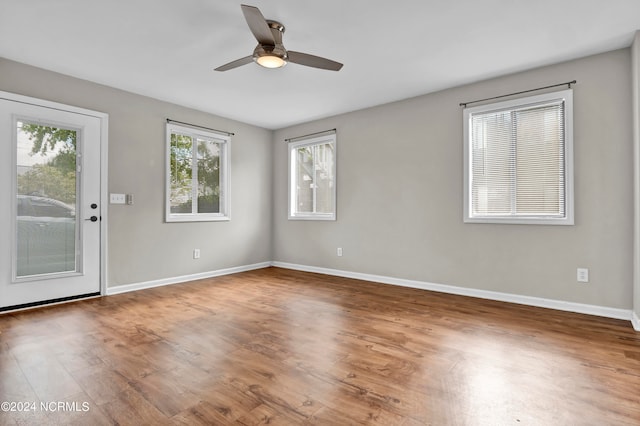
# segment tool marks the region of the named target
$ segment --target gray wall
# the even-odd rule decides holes
[[[108,192],[134,194],[135,205],[109,205],[108,258],[108,287],[121,285],[170,278],[269,261],[271,257],[271,182],[272,154],[271,150],[272,132],[267,130],[145,97],[10,61],[0,58],[0,90],[63,103],[109,113],[109,167]],[[175,223],[164,223],[165,121],[167,117],[177,120],[235,132],[231,145],[231,222]],[[200,248],[202,257],[198,260],[191,259],[193,248]]]
[[[109,192],[132,193],[136,197],[134,206],[109,205],[109,287],[199,273],[271,260],[466,287],[627,309],[633,304],[633,199],[631,49],[626,49],[499,78],[271,132],[256,127],[21,64],[0,58],[0,90],[51,100],[109,113]],[[462,112],[457,103],[571,80],[578,79],[574,94],[576,226],[558,226],[462,224]],[[164,224],[164,121],[166,117],[233,131],[231,175],[231,222]],[[331,128],[338,128],[338,220],[334,222],[287,221],[287,156],[285,139]],[[590,284],[576,283],[576,267],[590,267]],[[202,259],[192,260],[192,248],[202,249]],[[336,246],[344,249],[344,257],[336,257]]]
[[[273,257],[276,261],[538,297],[617,308],[630,309],[632,304],[633,197],[631,69],[630,48],[612,52],[478,83],[275,131],[273,179],[274,183]],[[575,226],[463,224],[462,117],[461,102],[574,80],[579,80],[574,90]],[[287,153],[285,139],[337,127],[337,200],[337,222],[287,221]],[[581,284],[576,282],[576,267],[589,267],[591,283]],[[336,257],[336,247],[343,247],[344,257]]]

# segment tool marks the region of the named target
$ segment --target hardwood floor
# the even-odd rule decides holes
[[[280,424],[487,425],[640,425],[640,336],[628,322],[273,268],[267,269],[27,311],[0,315],[0,401],[13,401],[16,411],[0,412],[0,424],[154,425],[243,424]]]

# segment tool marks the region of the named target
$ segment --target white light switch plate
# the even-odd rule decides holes
[[[125,194],[110,193],[110,203],[113,204],[125,204],[126,200],[126,198]]]
[[[577,271],[577,281],[580,282],[588,283],[589,281],[589,269],[587,268],[578,268]]]

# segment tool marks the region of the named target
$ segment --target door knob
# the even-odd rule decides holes
[[[88,219],[84,219],[87,220],[91,220],[89,221],[94,222],[98,221],[98,217],[96,216],[92,216]]]

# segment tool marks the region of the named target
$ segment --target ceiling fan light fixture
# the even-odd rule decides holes
[[[252,55],[241,58],[221,66],[215,69],[217,71],[225,71],[245,65],[253,61],[263,67],[273,69],[282,68],[289,62],[315,68],[338,71],[342,68],[342,64],[325,58],[300,52],[286,50],[282,42],[282,37],[285,31],[285,26],[276,21],[270,20],[266,20],[260,11],[257,7],[245,5],[241,5],[242,12],[249,27],[255,38],[258,43]]]
[[[272,69],[277,68],[281,68],[288,62],[284,59],[276,55],[264,55],[256,58],[256,62],[263,67]]]

